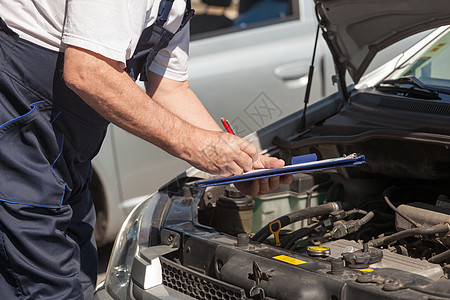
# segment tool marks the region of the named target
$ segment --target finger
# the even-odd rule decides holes
[[[255,180],[251,182],[250,190],[249,195],[253,196],[257,196],[260,195],[260,180]]]
[[[257,160],[259,156],[258,151],[255,145],[248,141],[244,139],[240,139],[239,144],[240,149],[244,152],[251,158],[252,162],[252,164],[257,161]]]
[[[285,162],[281,159],[279,159],[275,157],[271,157],[263,155],[259,155],[258,161],[255,164],[255,168],[280,168],[284,166],[285,164]]]
[[[254,162],[251,156],[250,156],[246,153],[242,151],[238,154],[240,155],[236,155],[234,161],[246,172],[247,172],[253,169]]]
[[[245,172],[251,171],[253,168],[253,162],[251,158],[247,155],[244,155],[241,159],[240,161],[244,163],[238,165],[241,167]]]
[[[280,176],[280,184],[289,184],[291,183],[293,179],[293,175],[291,174],[287,175]]]
[[[280,185],[280,176],[277,176],[269,178],[269,192],[277,189]]]
[[[244,169],[237,164],[238,163],[232,162],[226,166],[226,175],[222,175],[224,176],[228,176],[239,175],[243,174],[244,170]]]
[[[270,192],[270,178],[263,178],[259,180],[259,194],[264,194]]]

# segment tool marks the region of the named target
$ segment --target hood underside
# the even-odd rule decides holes
[[[355,83],[357,83],[376,54],[383,49],[394,43],[417,33],[444,25],[450,24],[450,0],[399,0],[395,1],[389,0],[314,0],[320,22],[324,32],[324,37],[328,44],[338,68],[342,71],[347,69]]]

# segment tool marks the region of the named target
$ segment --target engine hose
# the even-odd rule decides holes
[[[347,211],[345,212],[346,216],[350,216],[350,215],[359,213],[360,214],[367,215],[368,213],[367,211],[360,209],[353,209],[349,211]]]
[[[372,211],[368,213],[367,212],[365,216],[360,219],[359,219],[358,223],[362,226],[368,223],[374,216],[374,212]]]
[[[439,254],[434,256],[429,259],[428,258],[428,262],[433,263],[439,263],[446,260],[450,258],[450,249]]]
[[[279,221],[280,228],[276,228],[279,230],[284,227],[295,222],[318,216],[328,215],[332,212],[337,211],[343,209],[343,207],[348,205],[341,202],[330,202],[325,204],[324,204],[299,210],[282,216],[265,226],[256,233],[252,238],[253,241],[261,242],[267,239],[271,234],[269,224]]]
[[[295,232],[293,237],[288,241],[284,247],[286,249],[293,250],[294,247],[295,249],[295,242],[300,239],[311,234],[316,228],[323,225],[323,221],[318,222],[308,227],[304,228],[302,228],[296,232]]]
[[[429,235],[439,233],[450,232],[450,224],[439,224],[432,226],[424,226],[417,228],[413,228],[404,230],[400,232],[392,234],[393,235],[383,237],[373,240],[369,241],[369,245],[375,247],[386,245],[404,238],[416,235]]]
[[[296,247],[295,242],[300,239],[308,235],[312,232],[318,227],[323,225],[323,221],[321,221],[308,227],[306,227],[302,228],[291,234],[289,240],[284,247],[285,248],[291,250],[292,250]],[[367,215],[368,213],[367,211],[359,209],[353,209],[349,211],[344,212],[346,216],[349,216],[357,213]],[[372,211],[370,216],[368,217],[360,219],[361,225],[365,224],[372,219],[373,215],[374,215]]]
[[[329,232],[324,235],[325,238],[340,238],[354,232],[358,231],[361,227],[369,222],[374,216],[374,212],[372,211],[368,213],[367,212],[365,216],[358,220],[351,220],[343,222],[338,224]]]
[[[399,215],[414,226],[416,227],[420,227],[421,225],[413,220],[411,218],[399,211],[397,207],[395,207],[389,199],[387,195],[384,195],[384,199],[385,201],[392,210],[393,210]]]

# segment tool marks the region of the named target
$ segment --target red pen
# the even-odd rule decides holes
[[[231,134],[235,135],[234,131],[232,130],[231,126],[228,121],[229,120],[227,120],[223,118],[221,118],[221,121],[223,125],[224,126],[226,131]]]
[[[232,128],[231,127],[231,126],[227,119],[221,118],[221,121],[223,125],[224,126],[226,131],[231,134],[235,135],[235,134]],[[252,171],[254,169],[253,165],[252,167]]]

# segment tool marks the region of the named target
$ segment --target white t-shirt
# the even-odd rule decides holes
[[[0,16],[12,30],[18,33],[20,37],[46,48],[57,51],[63,51],[66,45],[77,46],[100,54],[106,57],[121,62],[125,68],[126,60],[132,56],[142,31],[155,22],[160,0],[0,0]],[[160,51],[150,67],[150,71],[174,80],[182,81],[187,79],[187,68],[189,37],[189,25],[177,33],[166,48]],[[164,28],[172,32],[177,31],[182,21],[186,5],[186,0],[175,0]]]

